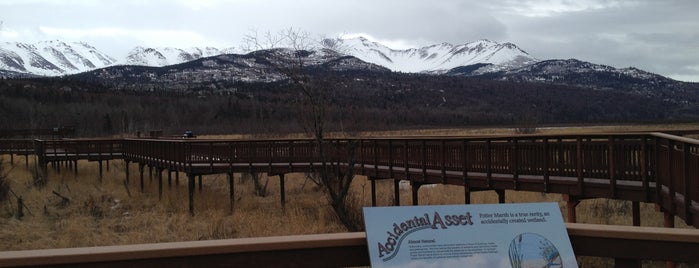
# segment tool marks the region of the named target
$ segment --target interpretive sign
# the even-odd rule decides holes
[[[498,204],[380,207],[364,207],[364,216],[370,257],[372,267],[514,267],[578,267],[558,205],[554,203],[527,203],[523,204]]]

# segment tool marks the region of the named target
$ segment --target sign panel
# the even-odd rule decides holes
[[[554,203],[527,203],[523,204],[498,204],[380,207],[364,207],[364,214],[370,259],[372,267],[515,267],[578,267],[558,204]]]

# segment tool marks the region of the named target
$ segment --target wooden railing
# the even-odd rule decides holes
[[[345,233],[252,238],[116,246],[17,251],[0,252],[0,266],[5,267],[17,266],[32,267],[216,267],[329,267],[368,266],[369,262],[366,235],[362,233]],[[652,260],[699,263],[699,230],[579,224],[568,223],[567,230],[576,256],[593,256],[614,258],[618,267],[639,260]]]
[[[39,141],[7,140],[0,142],[0,152],[26,151],[32,144],[41,166],[53,161],[75,161],[82,159],[96,161],[119,159],[165,169],[184,172],[190,175],[243,172],[267,172],[273,174],[296,172],[310,172],[323,161],[347,166],[349,162],[357,163],[353,166],[356,173],[375,179],[409,180],[416,185],[440,183],[458,185],[474,189],[508,189],[559,193],[585,198],[599,197],[644,202],[656,202],[664,210],[680,217],[688,224],[699,228],[699,141],[692,139],[659,133],[643,134],[534,135],[526,136],[465,138],[384,138],[362,139],[329,139],[324,142],[325,160],[317,156],[317,144],[312,140],[181,140],[133,139],[92,139]]]

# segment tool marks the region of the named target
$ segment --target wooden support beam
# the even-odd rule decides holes
[[[189,207],[189,211],[192,216],[194,215],[194,201],[195,181],[195,175],[193,174],[187,174],[188,176],[188,189]]]
[[[466,204],[470,204],[471,202],[471,192],[468,186],[465,185],[464,188],[464,203]]]
[[[567,222],[570,223],[575,223],[577,222],[576,211],[576,206],[580,203],[580,199],[574,196],[569,195],[564,193],[563,198],[565,202],[566,200],[567,216]]]
[[[203,183],[202,180],[203,182],[202,176],[204,175],[199,175],[198,178],[199,192],[201,192],[203,187]]]
[[[498,201],[500,204],[504,204],[506,201],[505,190],[499,189],[500,190],[495,190],[498,196]]]
[[[419,199],[418,201],[419,193],[419,188],[423,185],[419,183],[411,183],[412,197],[412,204],[415,206],[419,205]]]
[[[280,199],[282,207],[283,208],[285,208],[285,175],[284,173],[280,173],[279,175],[280,185]]]
[[[176,170],[175,173],[175,185],[178,186],[179,186],[179,171]]]
[[[156,170],[157,174],[158,184],[158,192],[159,200],[162,200],[163,184],[163,178],[162,173],[163,169],[161,168],[157,168]]]
[[[633,226],[639,226],[641,225],[640,208],[640,203],[637,201],[632,201],[632,222]]]
[[[394,206],[400,206],[400,187],[399,189],[400,180],[396,179],[393,180],[394,184]]]
[[[144,164],[139,163],[139,167],[140,181],[140,189],[143,194],[144,190]]]
[[[100,160],[98,161],[99,169],[99,181],[102,182],[103,176],[103,170],[102,161]]]
[[[376,196],[376,182],[374,178],[369,178],[370,182],[371,190],[372,203],[372,207],[375,207],[377,203]]]
[[[127,186],[130,182],[129,162],[130,163],[128,160],[125,160],[125,179]],[[77,165],[76,167],[76,173],[77,171]]]
[[[168,175],[167,179],[168,181],[168,188],[170,189],[172,185],[172,170],[168,169],[167,171]]]
[[[235,199],[234,194],[234,173],[230,172],[228,174],[229,190],[229,194],[230,210],[231,214],[233,211],[234,203]]]

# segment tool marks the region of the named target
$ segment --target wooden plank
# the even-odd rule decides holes
[[[114,267],[125,266],[131,267],[176,266],[223,266],[300,267],[357,266],[370,265],[365,232],[344,233],[248,238],[115,246],[14,251],[0,252],[0,267],[15,266]],[[567,223],[566,227],[577,256],[595,256],[629,260],[644,259],[677,261],[695,263],[699,261],[699,230],[581,224]]]

